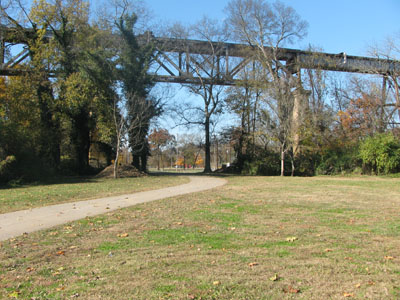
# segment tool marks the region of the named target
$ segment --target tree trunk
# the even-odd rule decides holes
[[[212,171],[211,168],[211,160],[210,141],[210,120],[209,116],[206,116],[205,121],[205,166],[204,171],[205,173],[209,173]]]
[[[283,150],[281,150],[281,172],[280,176],[284,176],[284,171],[285,155],[285,151]]]
[[[291,157],[291,167],[292,165],[291,176],[293,177],[295,172],[295,168],[294,159],[295,158]]]
[[[140,170],[143,172],[147,172],[147,159],[148,157],[146,152],[144,151],[141,156],[140,159],[141,157],[141,163]]]
[[[140,156],[137,154],[132,154],[132,165],[138,170],[140,170]]]
[[[157,158],[157,170],[160,171],[160,149],[158,149]]]
[[[89,158],[90,140],[89,117],[86,111],[82,110],[74,119],[75,141],[76,149],[75,147],[76,154],[75,152],[76,158],[77,170],[79,174],[86,174],[88,170],[89,166]]]
[[[114,163],[114,179],[117,179],[118,177],[118,168],[119,152],[119,140],[117,143],[118,145],[116,153],[116,155]]]

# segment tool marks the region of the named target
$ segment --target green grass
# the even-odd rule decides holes
[[[36,184],[26,185],[15,188],[6,188],[0,189],[0,213],[2,213],[54,204],[104,197],[114,195],[144,191],[154,189],[155,187],[159,188],[186,183],[189,179],[175,176],[147,176],[149,177],[131,178],[121,178],[117,180],[112,179],[78,178],[64,178],[58,181],[56,180],[50,184]]]
[[[8,299],[17,292],[19,299],[177,299],[400,299],[400,180],[392,178],[364,177],[325,177],[303,178],[253,177],[228,177],[229,184],[216,190],[156,201],[121,210],[93,218],[89,218],[49,230],[27,235],[2,243],[0,250],[0,298]]]

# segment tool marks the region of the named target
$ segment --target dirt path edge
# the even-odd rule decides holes
[[[96,199],[69,203],[60,204],[2,214],[0,214],[0,242],[23,234],[50,228],[59,225],[85,218],[106,213],[112,211],[142,203],[203,191],[215,188],[223,185],[227,183],[225,179],[213,177],[199,176],[190,176],[190,182],[186,184],[155,190]]]

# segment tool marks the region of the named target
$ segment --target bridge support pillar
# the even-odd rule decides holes
[[[303,112],[306,105],[308,105],[308,99],[310,92],[305,90],[302,86],[300,80],[295,91],[294,89],[293,96],[294,100],[293,104],[292,121],[292,130],[293,152],[293,156],[298,157],[300,150],[300,141],[301,139],[300,134],[301,126],[304,120]]]

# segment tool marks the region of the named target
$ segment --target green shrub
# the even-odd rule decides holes
[[[13,179],[15,179],[16,174],[15,170],[17,162],[16,157],[14,156],[7,156],[5,159],[0,161],[0,183],[6,183]]]
[[[394,137],[390,132],[385,134],[378,134],[372,137],[368,137],[361,143],[359,157],[361,158],[365,168],[370,171],[376,174],[388,174],[398,172],[400,169],[400,144],[399,140]]]
[[[262,154],[252,160],[248,160],[244,162],[242,170],[242,174],[249,175],[263,175],[272,176],[280,174],[280,159],[278,154],[271,152],[266,151]],[[286,160],[289,161],[289,159]]]
[[[333,147],[325,150],[321,156],[320,161],[315,171],[316,175],[330,175],[351,173],[355,170],[361,166],[361,164],[358,158],[357,153],[358,150],[357,147],[347,147],[345,148]]]

